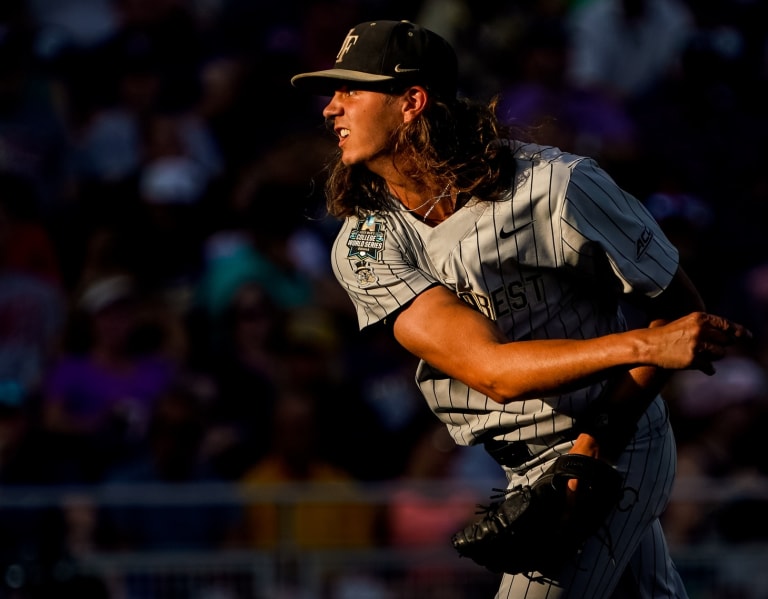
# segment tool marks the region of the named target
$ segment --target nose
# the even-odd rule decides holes
[[[323,110],[322,114],[326,119],[331,118],[338,115],[341,109],[340,104],[338,101],[338,92],[331,97],[328,103]]]

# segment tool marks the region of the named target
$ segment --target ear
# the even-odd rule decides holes
[[[402,96],[403,102],[402,106],[404,122],[410,122],[420,115],[424,110],[428,103],[429,95],[425,88],[418,86],[412,86],[405,91]]]

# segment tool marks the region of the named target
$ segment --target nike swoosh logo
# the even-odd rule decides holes
[[[397,73],[403,73],[419,71],[419,69],[417,68],[402,68],[400,64],[399,63],[394,67],[394,71]]]
[[[531,220],[524,224],[514,228],[510,230],[506,230],[502,229],[499,233],[499,237],[502,239],[506,239],[512,236],[517,233],[521,230],[531,225],[535,220]]]

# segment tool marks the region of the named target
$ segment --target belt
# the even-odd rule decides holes
[[[516,468],[537,455],[558,444],[575,438],[576,432],[572,434],[558,434],[542,439],[537,443],[531,443],[524,441],[508,441],[492,439],[484,442],[484,448],[493,459],[502,466],[512,468]]]
[[[522,441],[511,442],[494,440],[484,442],[484,446],[489,455],[498,463],[502,466],[513,468],[518,467],[533,456],[526,442]]]

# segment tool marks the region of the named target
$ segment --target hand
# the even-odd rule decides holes
[[[716,373],[712,363],[723,358],[728,347],[741,340],[751,338],[752,334],[746,327],[723,317],[703,312],[694,312],[664,325],[644,329],[651,337],[650,345],[647,349],[651,354],[651,362],[662,368],[671,369],[696,369],[710,375]]]
[[[600,448],[595,438],[590,435],[585,433],[580,433],[574,442],[573,446],[568,453],[585,455],[591,457],[599,459],[600,457]],[[568,489],[573,493],[577,492],[578,484],[578,479],[573,478],[568,481]]]

